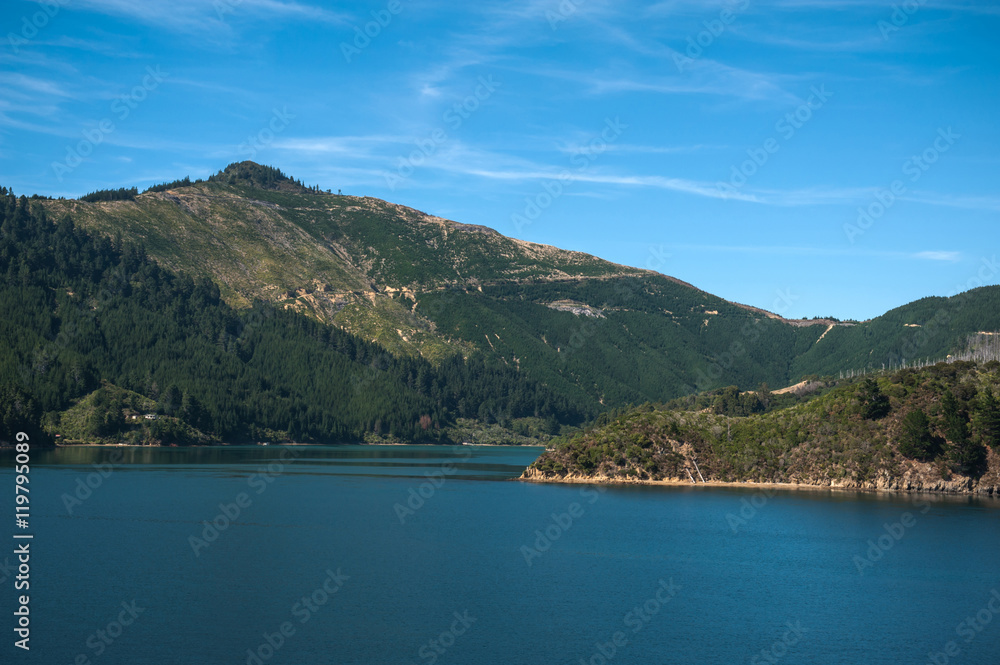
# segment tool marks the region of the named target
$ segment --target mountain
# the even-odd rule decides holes
[[[258,298],[305,313],[387,347],[394,355],[422,355],[435,363],[453,353],[483,353],[501,360],[577,399],[612,405],[661,399],[729,384],[745,387],[789,384],[808,374],[824,374],[944,356],[969,333],[1000,328],[1000,288],[975,290],[957,299],[924,299],[857,326],[830,321],[789,321],[761,310],[731,303],[669,276],[607,262],[592,256],[508,238],[486,227],[459,224],[374,198],[333,195],[302,186],[275,169],[245,162],[233,165],[204,182],[144,193],[131,200],[105,202],[43,201],[50,218],[69,214],[84,228],[140,242],[161,265],[218,283],[224,300],[239,308]]]
[[[982,287],[954,297],[922,299],[867,322],[795,321],[719,298],[671,276],[612,263],[593,256],[505,237],[492,229],[446,220],[378,199],[335,194],[308,187],[272,167],[242,161],[202,181],[180,180],[139,191],[127,188],[94,192],[78,200],[34,198],[6,204],[11,214],[40,217],[107,240],[97,251],[109,266],[148,259],[159,271],[151,290],[166,289],[169,295],[148,304],[167,332],[170,316],[158,309],[197,294],[223,321],[242,320],[264,311],[280,313],[280,324],[337,340],[339,347],[366,348],[346,360],[370,369],[375,358],[394,369],[389,374],[430,401],[402,418],[408,422],[420,411],[444,428],[458,417],[513,426],[518,418],[540,418],[544,424],[518,425],[525,431],[550,431],[625,405],[664,400],[735,384],[741,389],[792,384],[810,375],[830,375],[939,359],[958,348],[970,333],[1000,329],[1000,287]],[[299,432],[307,421],[314,438],[357,436],[387,422],[373,413],[323,429],[321,416],[301,413],[320,406],[298,405],[293,417],[270,407],[261,431]],[[255,381],[267,383],[272,371],[282,375],[292,402],[317,388],[279,366],[255,367]],[[479,385],[467,400],[432,392],[433,376],[444,383],[446,374],[454,385]],[[148,396],[136,375],[123,376],[117,369],[93,374],[110,383]],[[41,299],[38,308],[52,307],[51,319],[32,334],[43,340],[59,334],[58,302]],[[194,319],[176,324],[226,335],[225,323],[200,323]],[[213,396],[227,423],[249,415]],[[515,398],[503,397],[482,381],[486,372],[509,388]],[[266,345],[281,347],[283,333],[275,323]],[[79,279],[73,276],[37,275],[57,291],[60,279]],[[294,358],[321,352],[306,345],[294,349]],[[420,432],[389,417],[407,438]],[[107,359],[141,348],[104,349]],[[323,408],[338,411],[339,403],[326,397]],[[21,271],[16,261],[4,265],[10,275]],[[45,411],[57,408],[56,400],[45,398]],[[177,384],[182,375],[162,369]],[[418,373],[425,379],[417,387],[411,377]],[[113,278],[101,271],[90,281]],[[52,261],[65,261],[51,246]]]
[[[325,322],[333,322],[397,352],[438,357],[469,347],[431,331],[428,317],[414,315],[415,294],[442,291],[450,287],[470,289],[497,282],[642,273],[582,254],[513,240],[487,228],[455,223],[374,198],[332,195],[305,188],[276,170],[246,162],[232,165],[206,181],[143,194],[129,200],[88,202],[59,200],[43,202],[50,217],[57,219],[68,213],[84,228],[141,242],[152,257],[165,266],[194,276],[210,277],[220,285],[224,299],[238,308],[260,298],[308,313]]]

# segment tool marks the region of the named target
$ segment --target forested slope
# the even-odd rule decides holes
[[[257,440],[356,441],[379,434],[397,440],[447,441],[447,427],[463,415],[510,424],[516,418],[538,419],[553,431],[561,423],[577,423],[596,412],[586,404],[577,404],[510,368],[480,356],[467,361],[456,355],[435,366],[420,357],[395,357],[382,347],[292,311],[259,301],[250,309],[236,310],[221,300],[218,287],[212,281],[175,274],[148,258],[140,247],[90,235],[65,217],[54,223],[27,199],[0,189],[0,333],[5,343],[0,350],[0,387],[24,408],[8,412],[3,439],[9,439],[12,426],[35,428],[42,413],[57,431],[59,413],[107,383],[153,399],[162,416],[185,416],[187,424],[219,441]],[[91,435],[110,438],[131,430],[119,417],[125,405],[112,399]]]
[[[818,393],[811,398],[771,395],[764,391],[741,393],[725,390],[664,404],[649,404],[601,419],[583,432],[558,439],[522,476],[528,480],[618,482],[720,482],[786,483],[873,489],[934,490],[1000,493],[1000,364],[995,360],[986,363],[944,362],[920,369],[906,369],[875,377],[817,382]]]

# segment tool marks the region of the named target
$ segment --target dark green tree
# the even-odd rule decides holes
[[[138,193],[137,187],[127,188],[123,187],[115,190],[97,190],[80,197],[80,201],[87,202],[109,201],[128,200],[134,200]]]
[[[953,445],[961,444],[969,440],[968,415],[951,390],[947,390],[943,395],[941,401],[943,422],[942,427],[946,437]]]
[[[772,397],[768,384],[765,382],[760,384],[758,391],[759,400],[762,406],[762,410],[766,411],[769,408]]]
[[[876,380],[872,378],[866,378],[862,382],[859,388],[857,396],[862,417],[868,420],[878,420],[889,414],[891,408],[888,397],[882,392]]]
[[[159,410],[166,415],[175,416],[181,408],[182,404],[182,394],[179,388],[172,383],[163,393],[160,397],[159,405]]]
[[[92,407],[87,419],[87,430],[93,436],[102,438],[115,436],[121,432],[125,425],[122,403],[112,395],[106,387],[101,387],[94,394]]]
[[[940,452],[940,443],[932,434],[930,430],[930,423],[924,411],[918,408],[906,414],[902,420],[899,448],[900,453],[908,457],[924,461],[932,461]]]
[[[0,441],[7,443],[15,443],[17,432],[23,432],[29,436],[29,442],[33,445],[47,444],[48,438],[43,432],[40,425],[41,411],[35,398],[27,391],[11,382],[0,386]]]
[[[740,416],[744,415],[744,410],[738,386],[732,385],[722,389],[714,402],[713,409],[716,414],[732,416]]]
[[[949,457],[953,471],[974,477],[978,477],[985,471],[986,463],[986,448],[978,442],[973,440],[969,432],[969,414],[956,398],[952,391],[948,389],[942,397],[942,407],[943,427],[945,434],[951,445]]]
[[[200,401],[194,396],[185,391],[182,397],[179,417],[191,426],[200,429],[204,431],[210,429],[206,420],[204,411]]]
[[[986,387],[981,392],[976,405],[973,417],[973,424],[979,436],[981,442],[1000,451],[1000,404],[990,388]]]

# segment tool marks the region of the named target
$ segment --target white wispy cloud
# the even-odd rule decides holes
[[[394,153],[399,155],[404,148],[408,151],[414,148],[412,137],[397,135],[365,135],[363,136],[331,136],[288,138],[275,140],[272,145],[275,149],[303,154],[309,154],[356,160],[385,159]]]
[[[853,53],[885,48],[885,42],[877,32],[863,31],[857,38],[841,39],[809,38],[783,36],[764,31],[746,30],[741,32],[741,36],[745,37],[748,41],[782,47],[800,51],[823,51]]]
[[[450,169],[469,175],[492,179],[524,181],[539,180],[556,180],[561,179],[571,182],[578,182],[619,186],[633,186],[655,188],[720,199],[725,198],[713,184],[685,179],[661,176],[621,175],[602,173],[574,172],[568,169],[564,170],[522,171],[475,169]],[[728,197],[736,200],[757,202],[752,194],[738,192]],[[430,164],[434,168],[440,168],[441,164]]]
[[[51,47],[65,49],[71,49],[113,56],[118,59],[135,58],[145,57],[141,52],[125,50],[124,44],[128,39],[117,35],[114,40],[106,39],[102,40],[92,39],[84,39],[62,35],[46,40],[35,39],[25,46],[29,49],[47,49]]]
[[[921,251],[913,255],[913,258],[937,261],[953,262],[957,262],[961,260],[962,256],[961,252],[955,251]]]
[[[982,210],[1000,212],[1000,197],[992,196],[958,195],[946,194],[924,191],[919,191],[903,197],[903,200],[924,204],[974,210]]]
[[[213,35],[216,40],[229,36],[231,29],[228,21],[250,19],[269,20],[280,19],[314,21],[335,24],[346,24],[349,18],[343,14],[319,7],[292,1],[270,0],[220,0],[216,3],[203,0],[143,0],[139,2],[132,0],[74,0],[73,7],[103,14],[123,17],[166,30],[203,35]]]
[[[526,23],[536,24],[543,27],[549,32],[553,32],[553,25],[559,26],[565,21],[561,19],[576,21],[587,18],[604,20],[629,10],[622,2],[613,0],[592,0],[573,2],[563,2],[559,0],[515,0],[511,2],[480,5],[481,12],[489,23],[501,29],[522,26]]]
[[[28,132],[59,136],[68,138],[75,135],[70,132],[54,124],[48,125],[25,121],[12,116],[4,111],[5,102],[0,102],[0,127],[6,127],[23,130]],[[59,110],[57,107],[43,107],[36,109],[38,115],[54,116]]]
[[[868,0],[752,0],[747,9],[752,11],[765,12],[779,10],[798,11],[802,10],[809,11],[821,10],[838,12],[863,9],[873,12],[886,11],[892,12],[899,3],[892,0],[883,0],[879,3]],[[921,9],[929,9],[962,12],[977,14],[1000,14],[1000,7],[986,3],[973,1],[967,2],[938,2],[934,0],[924,0],[919,3]],[[650,10],[665,14],[680,11],[684,8],[700,8],[704,11],[712,7],[719,9],[736,4],[738,0],[664,0],[652,6]]]
[[[668,248],[679,251],[719,252],[747,254],[797,256],[817,256],[862,257],[907,260],[926,260],[952,262],[962,261],[963,253],[956,251],[930,251],[912,252],[888,250],[868,249],[852,247],[824,246],[747,245],[686,244],[671,244]]]
[[[481,45],[476,49],[469,49],[459,45],[451,45],[445,49],[444,56],[436,63],[424,68],[419,69],[410,75],[410,89],[417,92],[419,98],[438,98],[447,94],[453,94],[459,79],[459,75],[463,70],[483,65],[495,60],[498,56],[489,54],[489,48]]]
[[[283,152],[292,158],[296,156],[322,160],[331,159],[360,165],[358,173],[376,174],[372,184],[385,184],[385,173],[394,173],[399,163],[407,161],[412,153],[421,156],[414,170],[423,187],[426,180],[419,177],[421,172],[434,171],[486,180],[525,182],[563,179],[598,186],[658,189],[711,199],[786,208],[820,206],[853,206],[871,201],[879,190],[878,186],[818,186],[791,188],[744,187],[737,189],[721,186],[719,182],[659,174],[630,173],[593,161],[584,168],[574,167],[572,162],[554,163],[528,159],[507,151],[485,149],[453,138],[433,147],[430,154],[422,154],[414,141],[423,135],[378,134],[372,135],[300,137],[277,139],[270,147]],[[1000,210],[1000,198],[989,196],[957,196],[924,191],[900,199],[915,203],[989,211]],[[628,144],[608,144],[607,152],[636,153],[694,152],[704,146],[648,146]],[[585,141],[555,141],[554,151],[559,154],[578,154]]]
[[[631,154],[688,154],[708,150],[723,149],[727,146],[701,144],[670,146],[640,145],[612,143],[602,148],[602,152],[609,152]],[[557,150],[566,154],[580,154],[592,150],[585,141],[569,143],[557,145]]]
[[[736,98],[751,101],[763,101],[780,104],[801,103],[800,99],[794,94],[785,90],[782,83],[789,78],[785,76],[741,69],[703,58],[693,61],[685,75],[677,71],[664,75],[661,68],[654,74],[619,67],[597,70],[575,70],[562,67],[525,67],[520,71],[525,74],[561,80],[579,84],[580,93],[596,96],[629,93],[644,93],[664,95],[705,95]]]
[[[744,188],[753,195],[754,202],[781,207],[792,207],[853,204],[870,200],[879,190],[875,187],[812,186],[808,187],[784,189],[768,188]]]
[[[33,93],[66,98],[73,98],[73,94],[66,90],[64,86],[55,81],[35,77],[16,72],[0,72],[0,85],[6,88],[5,93],[10,94],[14,89],[23,93]]]

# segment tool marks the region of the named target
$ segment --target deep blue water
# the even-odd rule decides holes
[[[13,576],[2,581],[2,663],[211,664],[256,663],[411,663],[471,665],[499,663],[772,663],[924,665],[934,653],[937,663],[1000,664],[1000,542],[1000,504],[989,500],[819,492],[778,492],[769,498],[751,489],[629,487],[604,489],[511,482],[541,451],[536,448],[350,447],[126,450],[86,448],[34,454],[31,477],[31,652],[13,648]],[[11,515],[13,474],[7,454],[0,463],[0,494]],[[215,520],[220,528],[211,543],[204,522]],[[105,479],[92,464],[115,461]],[[11,561],[13,547],[3,547],[0,564]],[[11,544],[12,518],[0,536]]]

